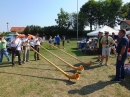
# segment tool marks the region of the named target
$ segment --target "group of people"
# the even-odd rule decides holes
[[[58,33],[57,36],[56,35],[53,39],[52,36],[50,36],[49,41],[49,49],[53,48],[52,47],[52,45],[53,43],[55,47],[56,45],[59,49],[60,47],[60,41],[62,41],[62,45],[64,50],[65,48],[64,49],[65,43],[65,36],[63,35],[61,39]]]
[[[116,74],[115,78],[110,81],[113,81],[120,82],[120,81],[125,79],[125,77],[124,64],[127,57],[127,53],[129,46],[129,40],[127,36],[126,35],[126,30],[122,29],[120,31],[119,29],[118,37],[115,37],[114,33],[113,32],[111,37],[109,34],[110,33],[106,31],[104,36],[103,37],[103,32],[99,32],[98,43],[97,41],[98,55],[98,60],[96,61],[99,61],[99,65],[102,66],[103,64],[104,56],[106,59],[105,65],[108,65],[108,59],[110,55],[111,50],[113,50],[114,54],[115,54],[117,59],[115,60],[117,60],[116,63]]]
[[[33,50],[34,49],[36,52],[34,52],[34,60],[37,61],[35,60],[40,60],[39,55],[40,54],[35,53],[37,52],[39,53],[41,41],[41,37],[40,39],[39,34],[36,34],[34,38],[33,36],[30,40],[28,37],[28,35],[29,34],[25,33],[25,37],[21,39],[20,37],[19,39],[19,35],[16,31],[14,34],[15,35],[11,37],[11,48],[12,58],[12,62],[10,59],[10,57],[7,51],[6,44],[7,46],[7,43],[5,39],[3,38],[5,37],[0,37],[0,61],[1,63],[3,59],[3,55],[5,55],[7,58],[8,62],[11,62],[12,63],[12,67],[15,65],[14,60],[15,56],[19,57],[18,58],[18,64],[21,65],[23,64],[21,63],[30,62],[30,57],[29,59],[30,53],[30,48],[31,46]],[[21,52],[23,55],[23,60],[21,60]]]

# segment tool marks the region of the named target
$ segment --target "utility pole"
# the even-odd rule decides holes
[[[78,0],[77,1],[77,41],[78,39]]]
[[[7,32],[9,32],[8,25],[9,23],[7,21],[6,25],[7,23]]]

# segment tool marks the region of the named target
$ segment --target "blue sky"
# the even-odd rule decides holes
[[[0,0],[0,32],[7,31],[7,26],[6,24],[8,21],[9,25],[9,31],[11,27],[26,27],[28,25],[38,25],[42,27],[47,26],[56,25],[55,19],[57,19],[57,15],[60,11],[60,8],[62,8],[67,12],[71,13],[72,12],[77,12],[77,0]],[[88,1],[89,0],[78,0],[78,10],[80,10],[80,8],[84,3]],[[127,0],[123,0],[123,2],[130,2]]]

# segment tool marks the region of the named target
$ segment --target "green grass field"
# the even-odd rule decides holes
[[[80,77],[79,80],[74,80],[68,81],[68,78],[60,72],[54,67],[49,63],[43,59],[36,61],[34,61],[33,55],[33,51],[31,51],[30,58],[31,62],[29,62],[20,66],[21,65],[17,65],[17,62],[15,68],[10,66],[12,65],[6,62],[7,61],[5,57],[4,58],[3,63],[0,64],[0,97],[130,97],[130,76],[126,75],[126,80],[120,83],[114,83],[109,81],[114,77],[115,73],[115,68],[116,58],[114,58],[110,57],[109,62],[109,66],[98,66],[98,63],[95,63],[88,67],[84,65],[78,61],[60,51],[56,49],[51,49],[53,50],[48,50],[50,51],[57,55],[69,63],[76,67],[83,65],[84,67],[84,71],[79,72]],[[88,55],[78,50],[77,46],[76,41],[70,41],[70,43],[66,43],[65,45],[65,49],[61,49],[76,57],[84,62],[89,62],[90,60],[94,62],[98,56],[94,56]],[[61,61],[51,54],[46,51],[42,49],[41,49],[40,53],[45,57],[55,64],[57,66],[66,72],[72,76],[75,72],[71,67]],[[43,43],[44,48],[48,48],[48,44],[47,43]],[[16,60],[17,61],[17,57]]]

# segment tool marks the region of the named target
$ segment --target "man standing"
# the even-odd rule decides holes
[[[127,37],[125,36],[126,32],[123,28],[122,30],[119,30],[118,37],[120,38],[119,42],[117,46],[117,51],[118,57],[117,55],[116,69],[116,74],[115,78],[110,81],[120,82],[120,81],[125,79],[124,64],[125,61],[127,57],[127,53],[129,45],[129,41]]]
[[[23,63],[31,61],[29,59],[30,50],[30,46],[29,42],[28,35],[29,34],[25,33],[25,37],[21,40],[24,40],[22,41],[23,49]]]
[[[3,59],[3,55],[5,55],[8,61],[9,62],[10,62],[10,58],[8,54],[6,46],[7,44],[6,39],[5,41],[4,37],[1,37],[1,41],[0,46],[1,50],[0,48],[0,61],[1,63]]]
[[[95,62],[100,62],[101,61],[102,51],[102,45],[101,40],[103,36],[102,37],[103,33],[101,32],[99,32],[98,37],[97,47],[98,53],[98,60]]]
[[[106,61],[105,65],[108,66],[108,62],[107,64],[108,60],[109,55],[110,57],[110,44],[114,44],[114,42],[113,38],[109,36],[109,32],[105,31],[105,36],[103,36],[101,40],[102,48],[102,56],[101,61],[99,65],[102,66],[102,63],[104,59],[104,57],[106,57]]]
[[[64,48],[65,42],[65,36],[63,34],[62,39],[63,50],[64,49],[66,48]]]
[[[11,39],[11,43],[12,57],[12,68],[15,64],[14,63],[14,59],[17,54],[18,57],[18,61],[19,65],[23,65],[21,63],[21,46],[22,42],[20,38],[17,36],[20,35],[16,32],[15,32],[13,37]]]
[[[60,37],[58,33],[56,37],[57,47],[60,48]]]
[[[34,41],[34,45],[35,43],[34,49],[39,53],[40,49],[40,40],[38,32],[35,36]],[[34,53],[34,57],[35,61],[38,60],[40,60],[39,55],[39,54],[38,55],[35,51]]]

